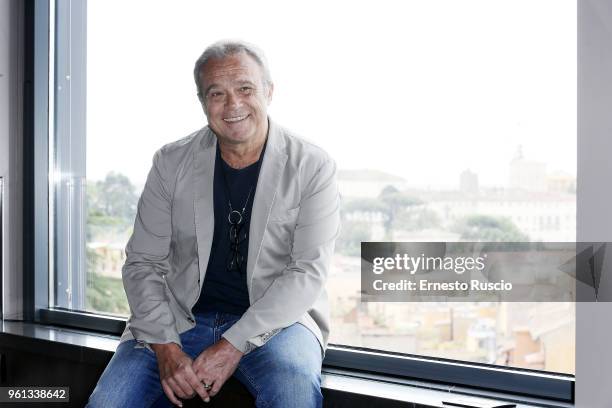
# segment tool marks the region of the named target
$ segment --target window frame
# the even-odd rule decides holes
[[[24,320],[33,322],[63,326],[119,335],[124,330],[126,319],[92,313],[49,307],[53,294],[50,268],[58,268],[53,259],[53,231],[49,230],[49,220],[55,220],[54,193],[52,183],[54,144],[48,142],[56,139],[55,133],[57,129],[54,84],[55,71],[57,64],[53,56],[57,50],[55,24],[68,18],[74,27],[84,27],[87,21],[76,21],[78,14],[65,14],[69,7],[57,7],[60,3],[64,6],[72,4],[72,0],[33,0],[26,3],[25,22],[26,56],[24,66],[26,85],[24,96],[24,178],[33,182],[24,186]],[[464,386],[556,401],[573,403],[575,398],[575,377],[571,375],[413,355],[346,346],[330,345],[323,363],[324,367],[347,369],[359,373],[373,373],[393,376],[405,379],[420,380],[454,386]],[[87,0],[78,0],[85,8]]]

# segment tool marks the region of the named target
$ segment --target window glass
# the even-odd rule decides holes
[[[194,62],[206,46],[220,38],[241,38],[259,45],[268,56],[275,87],[270,113],[273,119],[326,149],[336,159],[342,202],[342,228],[327,286],[331,304],[331,343],[566,373],[574,373],[575,305],[562,303],[360,303],[360,241],[574,241],[576,234],[576,2],[568,0],[440,0],[390,1],[233,2],[88,0],[81,40],[82,64],[70,69],[74,100],[82,99],[71,115],[82,114],[83,122],[55,142],[55,306],[126,316],[129,310],[120,278],[125,246],[132,230],[138,202],[155,150],[206,125],[191,74]],[[67,79],[56,71],[56,114],[59,122],[66,107],[60,87]],[[62,34],[57,33],[58,51],[62,49]]]

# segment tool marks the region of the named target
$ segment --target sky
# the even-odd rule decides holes
[[[194,61],[210,43],[223,38],[240,38],[259,45],[268,57],[275,89],[269,113],[274,120],[326,149],[342,169],[372,168],[403,177],[411,186],[429,188],[457,188],[461,170],[470,169],[478,174],[481,185],[502,186],[507,183],[508,164],[520,144],[526,159],[544,162],[548,169],[576,175],[576,2],[567,0],[513,0],[313,1],[303,2],[269,1],[217,1],[89,0],[87,29],[87,178],[100,180],[110,171],[122,172],[140,186],[150,169],[153,152],[165,144],[177,140],[206,125],[206,120],[196,96],[192,73]]]

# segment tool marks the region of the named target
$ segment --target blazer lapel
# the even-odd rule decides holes
[[[250,293],[254,270],[260,251],[267,222],[276,194],[277,187],[284,167],[287,160],[287,155],[283,148],[284,146],[277,127],[273,122],[269,120],[268,140],[261,167],[253,203],[249,233],[247,272],[247,284]],[[200,141],[200,145],[194,154],[194,167],[193,172],[194,208],[200,278],[200,290],[202,286],[210,255],[214,229],[214,215],[213,188],[217,138],[207,126]]]
[[[284,146],[279,130],[272,120],[269,120],[269,126],[268,139],[258,179],[252,210],[249,232],[249,236],[247,270],[247,283],[250,295],[254,273],[254,267],[258,259],[268,218],[275,199],[277,188],[282,172],[287,160],[287,155],[283,148]]]
[[[201,139],[199,148],[194,152],[193,186],[194,196],[194,208],[200,282],[200,290],[204,282],[204,278],[210,255],[214,229],[214,215],[213,192],[214,174],[216,153],[216,138],[210,129],[207,126]]]

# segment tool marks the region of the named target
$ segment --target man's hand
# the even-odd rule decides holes
[[[157,357],[158,365],[162,387],[169,400],[174,404],[182,407],[182,402],[177,398],[187,399],[192,398],[196,393],[206,402],[210,401],[208,393],[196,375],[192,367],[192,361],[190,357],[182,351],[180,347],[174,343],[167,344],[150,344]]]
[[[225,382],[234,372],[243,354],[223,337],[219,341],[203,351],[193,362],[192,366],[199,380],[213,387],[208,392],[211,397],[217,394]]]

